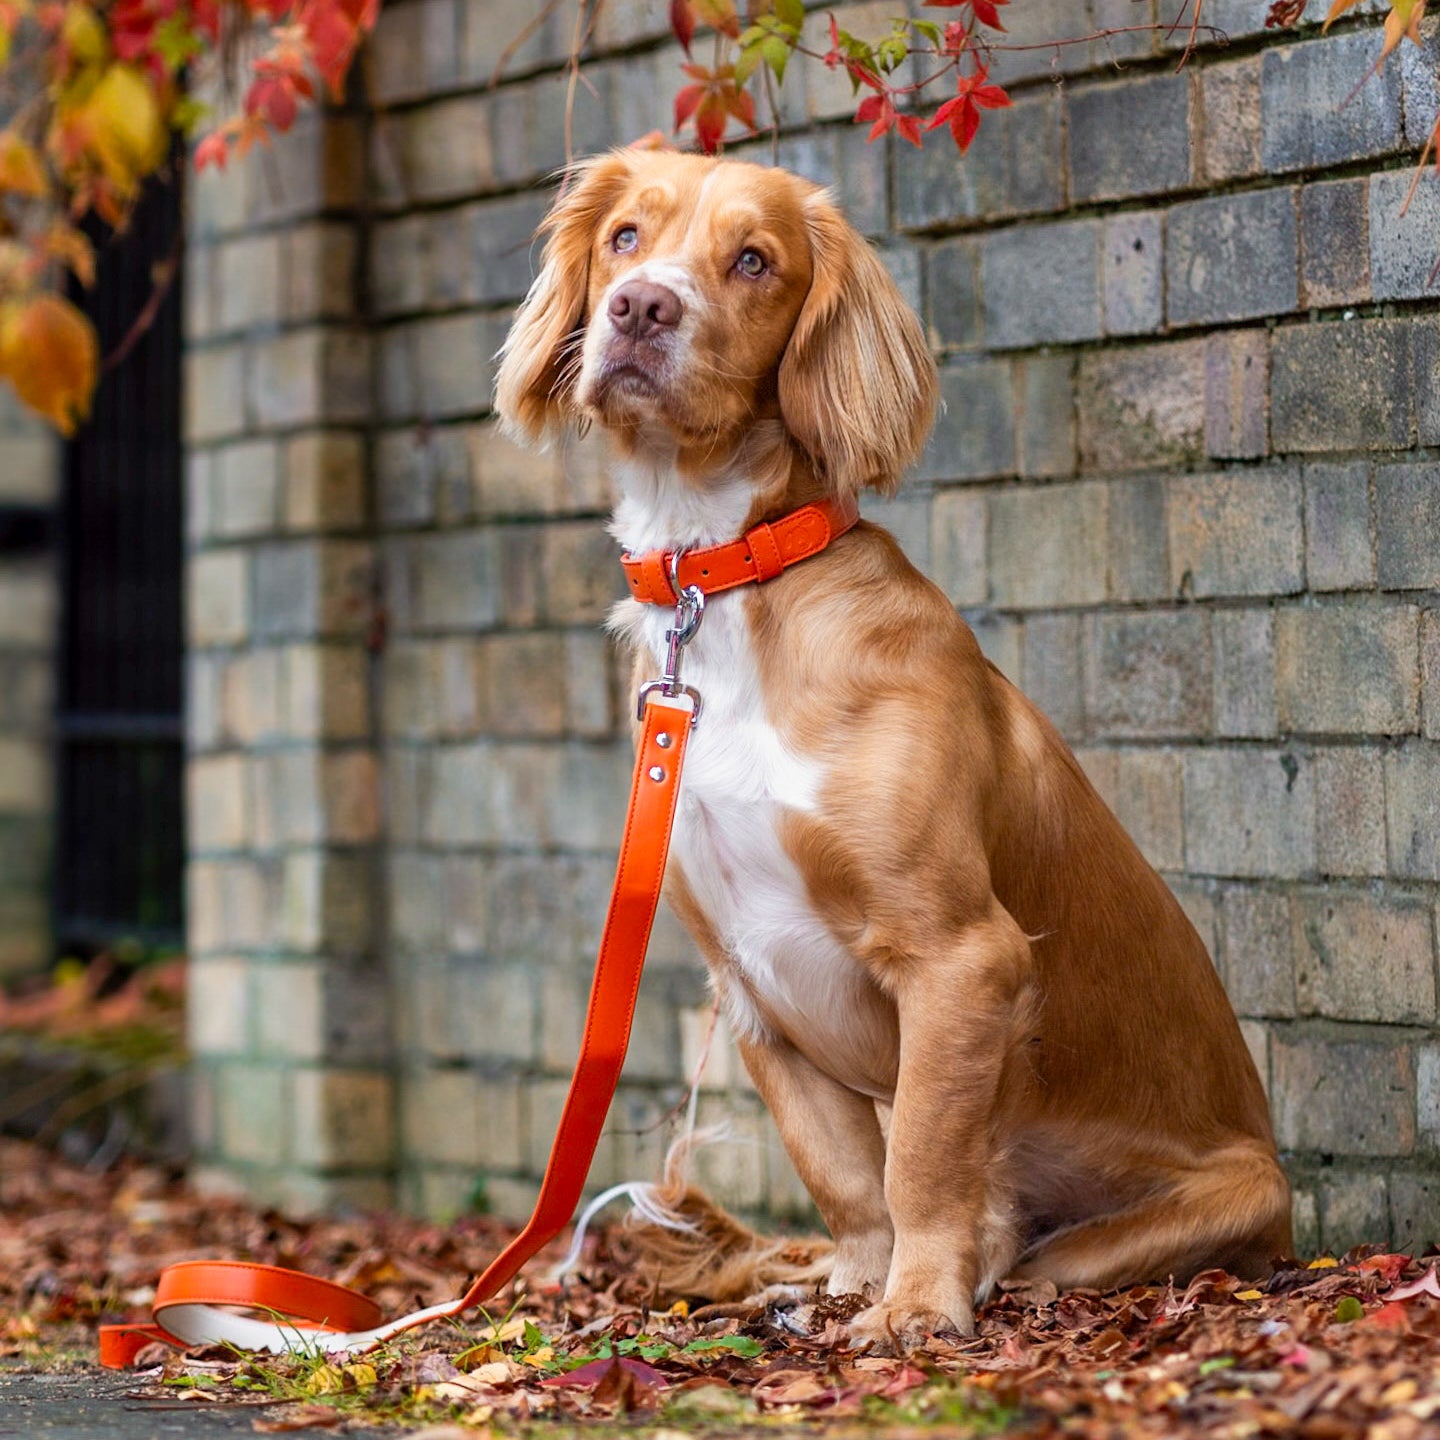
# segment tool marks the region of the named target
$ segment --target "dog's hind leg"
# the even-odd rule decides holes
[[[1272,1154],[1261,1144],[1239,1143],[1207,1154],[1146,1200],[1122,1210],[1071,1225],[1050,1235],[1024,1256],[1016,1272],[1020,1278],[1046,1278],[1063,1288],[1085,1287],[1102,1289],[1173,1278],[1179,1283],[1207,1268],[1223,1268],[1246,1279],[1268,1275],[1273,1260],[1289,1253],[1291,1244],[1290,1187]]]

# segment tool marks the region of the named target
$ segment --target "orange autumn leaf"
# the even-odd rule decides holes
[[[49,182],[41,158],[33,146],[12,129],[0,133],[0,191],[26,197],[39,198],[49,194]]]
[[[1424,15],[1426,0],[1393,0],[1384,22],[1385,41],[1380,55],[1382,59],[1390,54],[1399,44],[1402,39],[1408,37],[1417,45],[1421,44],[1419,28]],[[1322,33],[1344,14],[1360,4],[1362,0],[1334,0],[1322,27]]]
[[[89,320],[74,306],[57,295],[42,293],[27,301],[12,303],[0,312],[0,375],[8,378],[22,402],[48,419],[66,436],[73,434],[76,424],[88,415],[98,373],[99,349],[97,336]]]

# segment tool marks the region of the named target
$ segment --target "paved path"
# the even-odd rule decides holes
[[[286,1406],[270,1408],[127,1398],[138,1390],[134,1376],[98,1369],[60,1374],[29,1372],[6,1366],[0,1368],[0,1440],[18,1437],[41,1437],[45,1440],[216,1440],[220,1437],[256,1436],[252,1422],[261,1415],[284,1415]],[[307,1429],[288,1433],[296,1440],[336,1440],[336,1429]],[[365,1427],[357,1431],[369,1440],[384,1440],[401,1432]]]

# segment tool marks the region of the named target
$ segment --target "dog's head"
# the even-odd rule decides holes
[[[538,443],[574,420],[588,418],[620,436],[662,432],[679,445],[721,454],[731,452],[755,422],[777,417],[825,482],[839,492],[870,485],[888,492],[918,454],[933,421],[937,390],[935,370],[917,320],[874,253],[816,186],[781,170],[675,152],[619,151],[580,165],[542,227],[548,238],[540,273],[519,310],[501,356],[496,407],[513,434]]]

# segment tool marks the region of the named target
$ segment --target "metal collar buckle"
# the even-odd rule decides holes
[[[641,684],[637,697],[637,719],[643,719],[647,697],[657,690],[669,700],[685,694],[692,702],[690,728],[694,729],[698,723],[702,702],[700,692],[692,686],[682,684],[680,678],[682,651],[698,631],[704,614],[706,599],[704,592],[695,586],[681,588],[678,581],[678,566],[685,551],[677,549],[670,557],[669,572],[671,587],[677,597],[674,622],[666,632],[667,652],[662,678]]]

